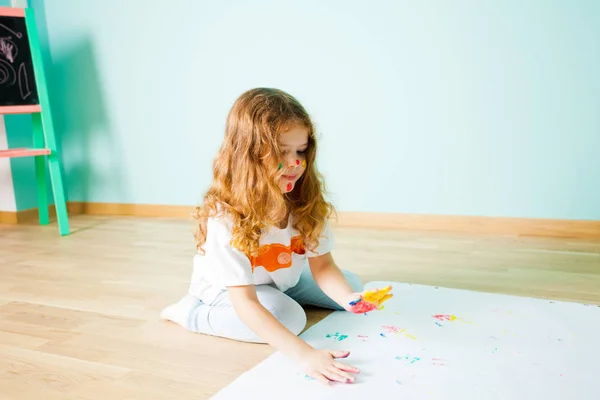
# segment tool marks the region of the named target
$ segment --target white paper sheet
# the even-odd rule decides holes
[[[333,384],[329,388],[315,380],[307,379],[304,372],[280,353],[275,353],[215,395],[211,400],[270,399],[304,400],[388,398],[392,399],[509,400],[596,400],[600,398],[600,306],[587,305],[390,282],[370,282],[366,288],[393,286],[394,298],[386,302],[383,310],[360,316],[345,312],[335,312],[302,334],[303,339],[317,348],[350,350],[351,355],[343,361],[361,368],[354,384]]]

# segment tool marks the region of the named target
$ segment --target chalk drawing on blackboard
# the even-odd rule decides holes
[[[12,65],[7,62],[7,61],[0,59],[0,84],[8,83],[10,85],[14,85],[17,78],[16,73]]]
[[[16,58],[18,54],[18,49],[16,45],[11,41],[11,37],[0,37],[0,54],[3,54],[12,64]]]
[[[16,32],[9,28],[5,25],[1,23],[0,22],[0,27],[4,28],[5,29],[16,36],[17,38],[21,39],[23,35],[22,33]]]
[[[27,75],[27,72],[25,68],[25,64],[21,63],[19,70],[18,79],[19,77],[19,86],[21,94],[22,99],[26,99],[31,93],[29,86]]]

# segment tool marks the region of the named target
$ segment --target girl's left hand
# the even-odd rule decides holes
[[[393,294],[389,293],[393,287],[388,286],[382,289],[376,289],[365,291],[361,293],[353,293],[350,297],[346,309],[351,312],[358,314],[369,312],[380,308],[384,302],[393,297]]]

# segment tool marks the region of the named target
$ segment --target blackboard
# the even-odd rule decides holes
[[[4,16],[0,15],[0,106],[9,106],[38,105],[39,101],[32,60],[29,40],[26,27],[25,18],[12,16]]]

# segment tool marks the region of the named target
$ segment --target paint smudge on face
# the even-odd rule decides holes
[[[300,160],[296,159],[295,163],[297,164],[295,165],[300,165]]]
[[[349,335],[340,335],[339,332],[334,333],[336,334],[328,334],[327,333],[326,338],[330,338],[337,341],[342,341],[349,337],[347,336]]]
[[[305,168],[306,168],[307,162],[306,164],[306,160],[303,160],[302,163],[302,167]]]
[[[281,162],[278,167],[278,171],[279,170],[283,167],[283,165]]]
[[[289,193],[292,190],[293,186],[291,182],[288,182],[287,187],[288,188],[286,188]]]

